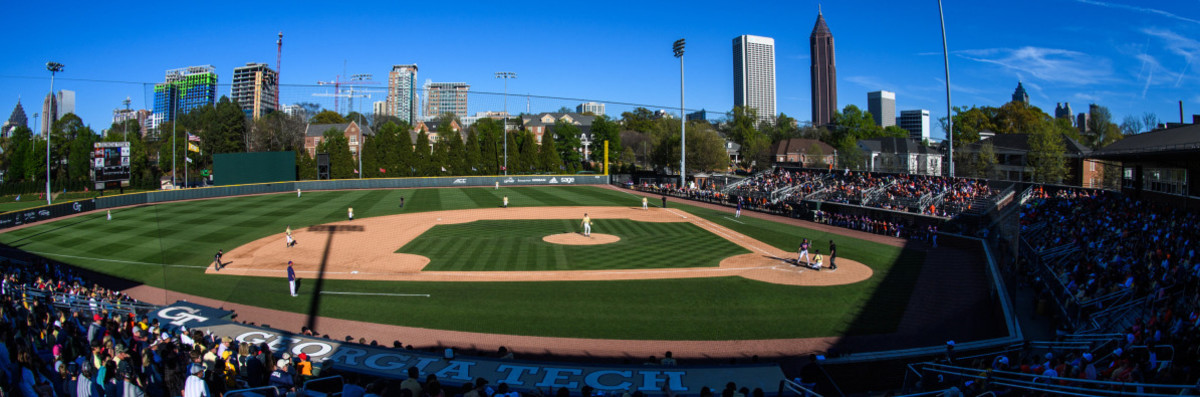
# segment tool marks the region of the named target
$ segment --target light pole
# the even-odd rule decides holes
[[[51,142],[50,137],[50,129],[46,129],[44,136],[45,135],[47,149],[46,154],[47,159],[46,166],[46,195],[47,205],[52,204],[51,197],[50,161],[50,146]],[[51,72],[52,76],[51,83],[51,89],[52,101],[54,97],[54,78],[57,72],[63,71],[64,65],[56,62],[47,62],[46,65],[47,70]],[[47,117],[51,117],[51,115],[47,115]]]
[[[948,150],[949,154],[948,159],[948,176],[952,178],[955,176],[955,171],[953,155],[953,126],[949,72],[948,53],[944,21],[944,15],[942,9],[942,1],[938,0],[939,11],[939,15],[941,22],[941,28],[943,44],[945,71],[947,106],[947,132]]]
[[[365,172],[362,165],[363,149],[365,143],[363,134],[362,133],[363,123],[362,114],[355,109],[352,108],[352,102],[350,102],[349,106],[351,110],[358,114],[358,140],[356,150],[356,156],[358,159],[358,168],[359,180],[363,179]],[[351,76],[351,81],[367,81],[373,78],[373,74],[356,74]],[[353,102],[354,93],[352,86],[348,99]],[[369,99],[369,94],[367,96]]]
[[[683,58],[685,43],[685,39],[679,39],[673,43],[674,56],[680,60],[680,78],[681,83],[680,87],[681,95],[681,142],[680,189],[686,187],[686,115],[684,105],[684,69]]]
[[[502,133],[504,137],[504,163],[503,167],[504,175],[507,176],[507,115],[508,117],[507,108],[507,80],[518,78],[515,72],[496,72],[494,77],[504,79],[504,115]]]
[[[171,115],[172,129],[172,189],[178,189],[176,178],[177,161],[176,152],[177,147],[176,142],[176,125],[178,120],[177,109],[178,98],[175,98],[174,87],[171,87],[171,91],[170,98],[172,98],[172,111]]]
[[[124,122],[124,141],[128,142],[128,126],[127,122],[129,121],[130,113],[130,106],[131,100],[128,96],[123,102],[126,108],[126,114],[125,112],[126,119]]]

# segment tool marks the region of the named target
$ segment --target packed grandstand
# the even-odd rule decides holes
[[[1053,340],[1031,341],[968,352],[956,352],[951,341],[942,355],[904,360],[903,382],[892,386],[893,393],[964,395],[1071,395],[1196,394],[1200,376],[1200,289],[1200,264],[1195,260],[1196,212],[1145,203],[1113,192],[1032,186],[1015,195],[1013,186],[999,189],[979,179],[773,169],[727,185],[712,183],[684,187],[672,184],[630,183],[634,189],[777,215],[800,217],[823,224],[917,240],[931,240],[938,229],[831,209],[811,210],[804,203],[825,202],[944,218],[993,210],[1004,200],[1013,200],[1021,234],[1019,258],[1003,266],[1024,285],[1040,290],[1038,308],[1059,320],[1061,332]],[[266,343],[254,344],[162,323],[148,315],[157,307],[141,303],[84,276],[71,267],[38,258],[11,258],[3,263],[0,303],[0,396],[233,396],[248,388],[256,395],[312,395],[434,397],[603,396],[591,387],[549,389],[512,387],[497,379],[452,382],[409,370],[391,378],[331,369],[304,356],[275,351]],[[750,389],[724,379],[711,379],[711,386],[697,391],[700,396],[826,395],[842,393],[834,379],[809,362],[778,390]],[[676,366],[669,355],[646,365]],[[642,390],[612,394],[638,397]],[[500,351],[499,359],[512,359],[512,353]],[[315,336],[315,330],[301,329],[296,333]],[[393,349],[413,349],[396,343]]]

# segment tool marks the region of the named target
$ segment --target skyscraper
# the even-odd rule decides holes
[[[174,120],[177,115],[205,105],[214,105],[216,101],[216,89],[218,78],[213,65],[201,65],[169,70],[165,74],[165,82],[154,85],[154,106],[150,124],[152,128],[157,128],[161,123]]]
[[[389,74],[388,82],[389,86],[384,114],[394,116],[411,124],[417,123],[418,107],[418,99],[416,81],[418,68],[416,64],[407,65],[393,65],[392,69]]]
[[[57,101],[57,108],[54,116],[54,120],[60,120],[64,115],[76,112],[75,111],[75,92],[68,90],[60,90],[56,99]]]
[[[1056,103],[1055,118],[1064,118],[1070,120],[1074,125],[1074,114],[1070,105],[1068,101],[1067,103]]]
[[[891,126],[896,124],[895,102],[895,93],[887,91],[868,92],[868,111],[873,115],[876,125],[880,127],[884,127]]]
[[[461,119],[468,116],[467,110],[468,100],[469,84],[459,82],[451,83],[435,83],[427,81],[424,87],[426,95],[426,101],[423,115],[427,119],[433,119],[445,113],[453,113]]]
[[[1026,91],[1023,87],[1022,83],[1019,81],[1017,86],[1012,96],[1011,102],[1023,102],[1027,104],[1029,103],[1029,96]]]
[[[50,130],[52,125],[56,118],[58,102],[54,93],[50,92],[45,98],[43,103],[42,114],[43,115],[41,125],[40,132],[44,137]]]
[[[928,140],[930,133],[930,111],[923,109],[918,109],[914,110],[905,110],[900,112],[900,116],[895,120],[899,127],[909,132],[909,138],[924,140]]]
[[[264,63],[248,63],[244,66],[234,68],[233,84],[231,90],[231,98],[237,102],[246,115],[256,120],[263,115],[278,109],[278,101],[276,97],[278,81],[278,73],[270,68]]]
[[[812,118],[814,126],[828,125],[837,111],[836,73],[833,37],[820,11],[810,38],[811,79],[812,101]]]
[[[19,99],[10,116],[0,129],[0,136],[7,138],[11,136],[12,132],[16,127],[23,126],[28,127],[28,121],[26,113]]]
[[[749,35],[743,35],[733,39],[734,99],[734,105],[755,109],[760,120],[769,122],[774,120],[776,115],[776,97],[774,43],[773,38]]]
[[[387,104],[387,100],[383,101],[374,101],[372,104],[373,116],[384,116],[388,115]]]

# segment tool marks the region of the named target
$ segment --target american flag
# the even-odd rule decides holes
[[[200,138],[198,136],[188,133],[187,136],[188,141],[195,142],[200,142]]]

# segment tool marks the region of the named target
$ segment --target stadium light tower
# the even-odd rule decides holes
[[[504,117],[503,121],[502,134],[504,137],[504,171],[503,175],[507,176],[507,118],[508,114],[507,111],[507,80],[518,78],[515,72],[496,72],[494,77],[504,79]]]
[[[680,88],[681,94],[681,140],[680,189],[686,187],[686,115],[684,107],[684,67],[683,58],[685,43],[685,39],[678,39],[673,44],[674,56],[680,60],[680,78],[681,84]]]
[[[46,154],[47,158],[46,167],[46,195],[47,205],[51,205],[51,189],[50,166],[50,146],[51,142],[49,128],[44,135],[45,135],[47,150]],[[51,72],[52,77],[51,80],[50,90],[52,97],[54,94],[54,79],[57,72],[63,71],[64,65],[56,62],[47,62],[46,65],[47,70]],[[48,115],[45,117],[50,117],[53,115]]]
[[[947,137],[949,155],[947,158],[949,163],[948,176],[952,178],[955,176],[955,165],[953,157],[953,127],[950,84],[949,73],[948,53],[942,4],[941,0],[938,0],[939,11],[939,15],[941,22],[941,27],[943,46],[945,70],[946,91],[947,101],[947,129],[946,133]]]

